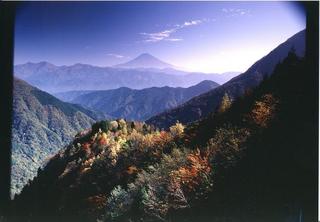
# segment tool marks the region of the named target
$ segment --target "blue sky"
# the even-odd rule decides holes
[[[286,2],[76,2],[26,2],[18,10],[16,18],[15,43],[15,64],[31,62],[47,61],[57,65],[71,65],[77,63],[83,63],[101,66],[109,66],[125,62],[145,52],[149,53],[164,61],[191,71],[213,72],[244,71],[255,62],[292,35],[305,28],[305,15],[294,3]]]

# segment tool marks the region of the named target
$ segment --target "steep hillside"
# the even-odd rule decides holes
[[[189,101],[174,109],[170,110],[151,118],[146,123],[151,124],[161,128],[166,128],[175,123],[177,120],[183,123],[189,123],[204,117],[209,113],[215,110],[220,103],[223,96],[226,93],[233,99],[243,95],[245,91],[251,89],[259,84],[263,79],[265,77],[270,75],[277,64],[285,58],[290,50],[294,48],[298,56],[304,56],[305,50],[305,29],[291,37],[253,65],[244,73],[232,79],[223,85],[192,99]]]
[[[38,169],[50,156],[54,154],[70,141],[78,131],[88,128],[95,120],[107,117],[103,114],[98,114],[92,111],[85,109],[78,105],[74,105],[63,102],[48,94],[35,88],[23,81],[18,79],[14,79],[13,106],[12,151],[12,184],[11,189],[13,194],[20,192],[23,186],[36,175]]]
[[[131,120],[145,120],[156,114],[157,114],[165,110],[173,108],[179,105],[195,96],[213,89],[219,85],[217,83],[210,81],[204,81],[196,85],[188,88],[156,87],[137,90],[126,88],[121,88],[113,90],[97,91],[86,93],[77,97],[70,102],[80,104],[86,107],[103,112],[116,118],[123,118]]]
[[[43,171],[39,171],[38,176],[13,203],[14,208],[12,220],[42,221],[45,215],[46,221],[181,221],[189,222],[198,221],[208,222],[231,221],[239,222],[244,221],[252,222],[289,221],[312,221],[317,220],[317,160],[317,125],[316,121],[317,117],[317,90],[314,86],[315,73],[309,73],[307,63],[290,53],[287,59],[277,66],[273,75],[253,91],[238,99],[231,104],[225,95],[220,108],[205,119],[184,127],[180,122],[171,127],[169,131],[157,131],[150,126],[139,122],[113,121],[102,121],[92,126],[91,130],[80,133],[68,147],[52,158]]]

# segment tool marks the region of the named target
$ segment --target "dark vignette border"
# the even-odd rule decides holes
[[[314,193],[314,198],[312,201],[312,206],[309,208],[311,212],[314,212],[315,219],[318,220],[319,213],[318,211],[319,199],[318,201],[319,193],[318,187],[319,179],[319,121],[319,2],[317,1],[300,3],[305,7],[306,11],[307,18],[306,39],[306,60],[308,64],[308,69],[305,74],[312,74],[313,76],[314,84],[312,88],[313,90],[313,97],[309,99],[309,103],[311,107],[312,105],[314,124],[313,134],[314,141],[310,141],[313,147],[305,147],[306,152],[309,152],[313,155],[315,155],[315,163],[312,163],[314,167],[313,168],[314,177],[312,186],[313,188],[312,193]]]
[[[13,69],[14,47],[14,21],[16,8],[21,3],[13,2],[0,2],[0,110],[1,108],[0,115],[0,221],[2,221],[3,217],[10,213],[10,182],[11,148],[11,135],[12,115]],[[311,142],[316,146],[306,150],[316,156],[317,161],[314,164],[314,205],[312,206],[313,212],[318,215],[318,171],[319,124],[318,126],[319,120],[319,2],[314,1],[312,2],[301,2],[301,6],[306,8],[307,22],[306,51],[306,57],[309,64],[309,70],[306,70],[306,73],[310,73],[314,75],[314,97],[310,99],[310,105],[313,106],[315,123],[314,134],[314,141]]]
[[[10,174],[11,152],[11,139],[12,101],[13,73],[13,61],[14,27],[14,18],[16,3],[12,2],[0,2],[0,110],[1,108],[0,117],[0,183],[0,221],[2,216],[4,216],[8,213],[10,202]]]

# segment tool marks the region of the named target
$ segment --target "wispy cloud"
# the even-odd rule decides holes
[[[179,41],[183,41],[183,39],[181,38],[169,38],[167,39],[166,40],[166,41],[170,41],[174,42]]]
[[[246,9],[236,8],[224,8],[223,7],[222,12],[226,13],[228,17],[240,16],[249,15],[250,15],[250,10]]]
[[[146,33],[144,32],[139,34],[144,36],[144,41],[147,42],[156,42],[169,39],[170,35],[178,30],[175,27],[174,29],[170,29],[161,31],[160,32],[152,33]]]
[[[175,42],[177,41],[181,41],[184,39],[180,38],[171,38],[171,35],[179,30],[183,29],[187,27],[200,25],[201,24],[205,22],[214,21],[214,19],[200,19],[202,20],[197,20],[185,21],[184,23],[180,24],[176,24],[172,27],[174,28],[167,29],[159,32],[149,33],[144,32],[140,33],[138,33],[144,37],[144,42],[150,42],[169,41]]]
[[[108,56],[120,59],[123,58],[125,58],[125,56],[117,54],[109,53],[106,55]]]
[[[177,27],[183,28],[189,26],[198,25],[204,22],[203,20],[194,20],[192,21],[187,21],[182,24],[183,25],[181,25]]]

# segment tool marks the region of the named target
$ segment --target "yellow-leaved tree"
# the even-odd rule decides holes
[[[229,109],[232,103],[232,101],[228,94],[226,92],[222,98],[220,105],[218,109],[218,113],[222,113],[226,111],[228,109]]]

